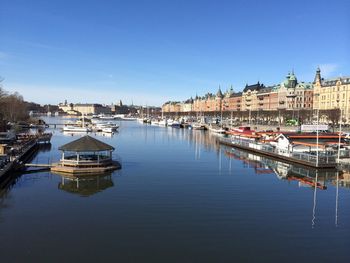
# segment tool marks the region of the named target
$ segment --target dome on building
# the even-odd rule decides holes
[[[296,76],[292,73],[290,76],[289,80],[292,81],[296,81],[297,80]]]
[[[292,73],[288,73],[285,80],[282,82],[284,83],[282,83],[285,88],[295,88],[298,82],[297,83],[297,79],[293,71]]]

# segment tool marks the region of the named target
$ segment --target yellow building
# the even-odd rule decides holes
[[[266,87],[262,84],[261,84],[258,82],[257,84],[249,85],[247,84],[244,89],[242,93],[242,110],[245,111],[256,111],[258,108],[258,104],[257,93],[261,90],[265,88]]]
[[[319,67],[316,72],[315,81],[314,79],[313,108],[315,109],[326,110],[337,109],[341,109],[342,113],[342,122],[349,123],[350,121],[350,108],[349,110],[350,102],[350,77],[342,77],[324,80],[321,77],[321,72]]]

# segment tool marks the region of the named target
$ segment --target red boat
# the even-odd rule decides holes
[[[227,133],[225,134],[232,135],[233,135],[254,138],[259,138],[260,136],[256,134],[257,133],[253,130],[251,130],[249,126],[240,126],[242,127],[235,128],[225,132]]]

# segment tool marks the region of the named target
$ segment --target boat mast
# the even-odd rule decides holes
[[[84,129],[85,126],[84,113],[82,113],[82,126]]]
[[[221,110],[221,114],[220,121],[221,127],[223,127],[223,112],[222,107],[223,109],[222,101],[221,103],[221,108],[220,106]]]

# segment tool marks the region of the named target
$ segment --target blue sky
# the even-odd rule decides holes
[[[224,1],[161,1],[157,0],[139,1],[63,1],[30,1],[2,0],[0,10],[0,76],[4,78],[3,85],[6,90],[20,92],[26,100],[42,103],[58,103],[66,99],[70,102],[89,102],[110,103],[122,99],[124,103],[159,105],[168,100],[183,100],[198,93],[216,92],[219,86],[224,90],[233,85],[234,91],[240,91],[246,83],[262,82],[267,85],[281,82],[287,73],[293,68],[299,80],[312,82],[316,66],[320,66],[324,77],[335,77],[350,74],[350,1],[335,0],[331,1],[260,1],[256,0]]]

